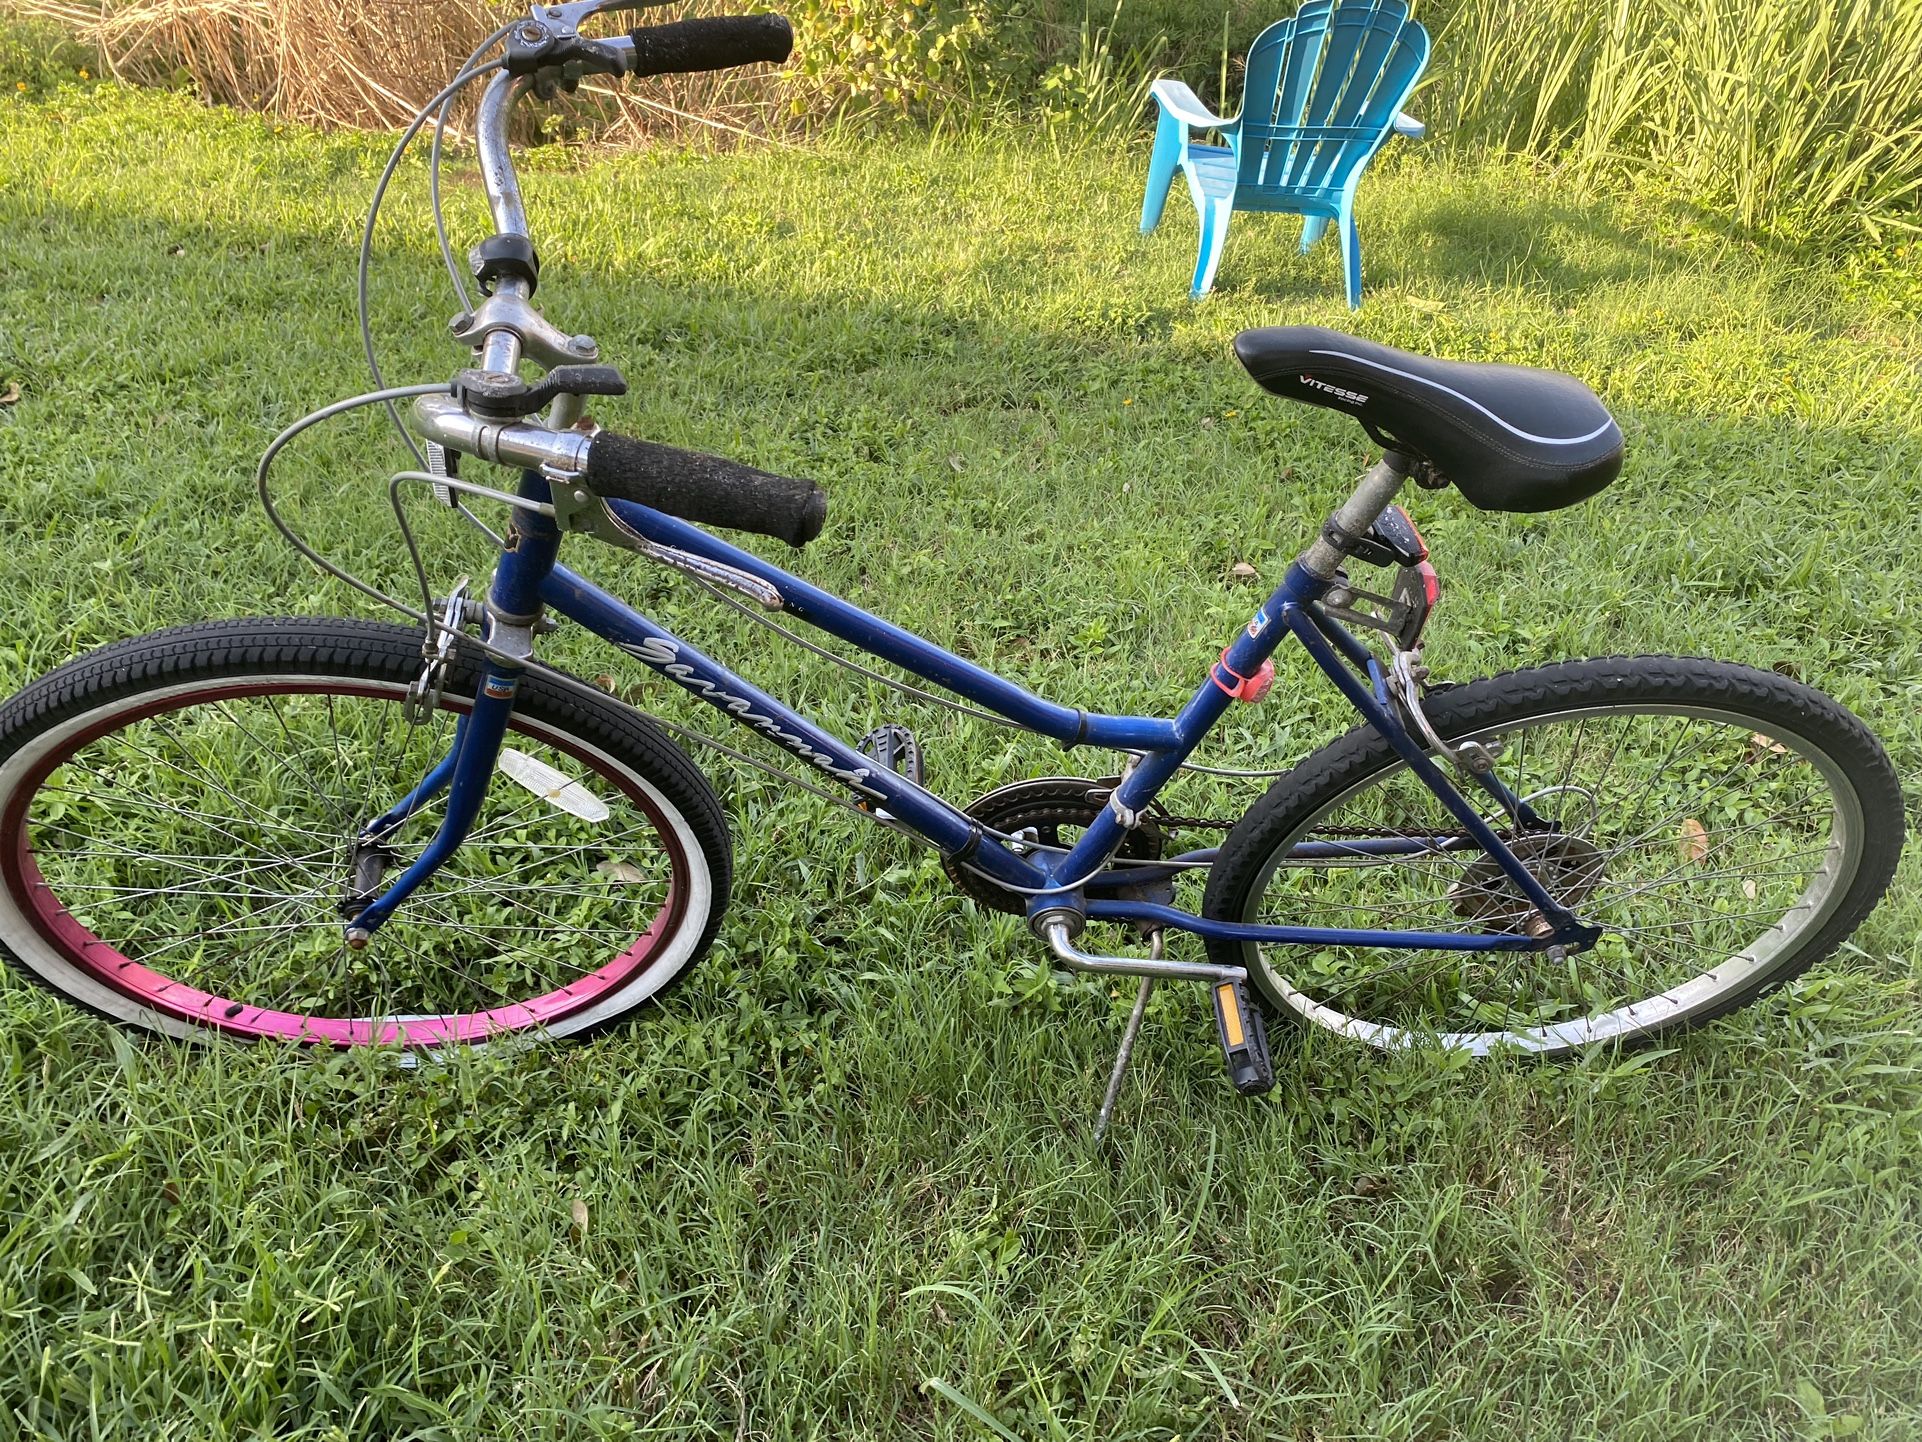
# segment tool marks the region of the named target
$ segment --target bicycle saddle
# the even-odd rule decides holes
[[[1475,506],[1486,511],[1537,512],[1565,507],[1596,494],[1618,475],[1623,459],[1623,434],[1598,397],[1581,381],[1560,372],[1501,364],[1452,362],[1423,357],[1317,326],[1249,328],[1235,337],[1235,353],[1253,378],[1270,393],[1354,415],[1377,440],[1430,462]]]

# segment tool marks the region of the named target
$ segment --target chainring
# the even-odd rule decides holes
[[[966,815],[993,831],[1023,838],[1038,847],[1069,849],[1074,842],[1062,836],[1063,827],[1086,828],[1105,810],[1109,793],[1120,782],[1118,777],[1101,780],[1067,777],[1044,777],[1016,782],[985,794],[966,808]],[[1026,913],[1028,897],[997,885],[987,877],[950,860],[943,860],[948,875],[959,889],[991,909],[1018,915]],[[1166,838],[1164,813],[1155,806],[1143,815],[1140,825],[1129,832],[1116,854],[1117,859],[1152,862],[1162,857]]]

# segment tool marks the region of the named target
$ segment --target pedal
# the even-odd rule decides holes
[[[1231,1081],[1236,1091],[1243,1096],[1263,1095],[1274,1087],[1274,1073],[1262,1014],[1249,998],[1245,983],[1223,981],[1214,987],[1214,1002],[1219,1039]]]
[[[897,724],[887,724],[867,733],[859,742],[856,749],[885,769],[905,777],[918,785],[922,784],[924,776],[922,754],[914,735],[907,727]]]

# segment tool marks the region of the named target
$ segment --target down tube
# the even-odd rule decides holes
[[[568,568],[557,564],[541,588],[543,601],[686,690],[880,807],[948,854],[969,853],[969,864],[1006,884],[1028,888],[1046,887],[1049,878],[997,844],[982,842],[978,828],[959,811],[902,776],[884,768],[738,676]]]

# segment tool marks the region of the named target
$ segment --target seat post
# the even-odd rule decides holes
[[[1412,458],[1391,449],[1361,477],[1353,493],[1324,523],[1320,537],[1298,558],[1301,567],[1320,580],[1332,580],[1343,561],[1396,496],[1413,466]]]

